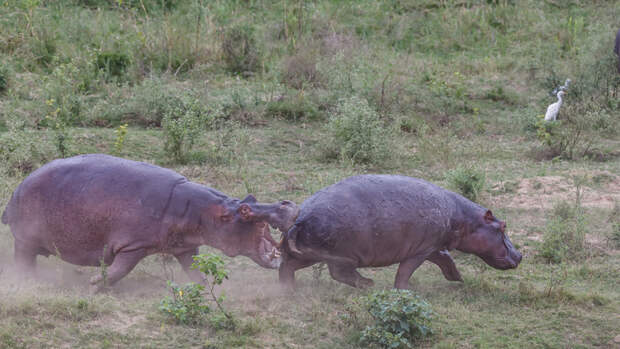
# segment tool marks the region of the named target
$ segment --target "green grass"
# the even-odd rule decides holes
[[[411,289],[429,302],[435,312],[434,335],[418,344],[425,348],[611,348],[620,328],[615,320],[620,312],[620,294],[617,289],[620,254],[613,237],[613,200],[620,201],[620,104],[612,50],[620,4],[613,1],[442,1],[312,1],[187,1],[163,8],[159,0],[129,1],[40,1],[0,0],[0,58],[7,85],[0,95],[0,206],[4,207],[14,189],[32,170],[59,156],[47,115],[67,123],[67,154],[115,153],[116,126],[129,123],[120,156],[168,167],[194,180],[240,198],[252,192],[262,202],[287,199],[300,203],[322,187],[359,173],[392,173],[419,177],[447,187],[447,173],[462,166],[484,175],[485,185],[477,200],[508,223],[508,235],[525,256],[518,269],[504,272],[491,269],[475,256],[454,253],[465,283],[446,282],[436,266],[424,263],[411,280]],[[280,290],[275,271],[262,269],[245,257],[225,258],[231,276],[222,286],[226,305],[241,322],[235,331],[174,325],[157,310],[170,276],[157,256],[149,257],[107,294],[88,295],[87,280],[98,270],[71,266],[55,258],[39,258],[40,280],[25,279],[12,271],[12,236],[7,226],[0,225],[0,348],[75,347],[358,348],[359,334],[339,317],[355,299],[372,291],[354,289],[333,281],[325,270],[317,281],[309,268],[298,273],[298,292]],[[360,164],[344,159],[326,159],[323,150],[329,136],[328,120],[338,112],[339,100],[365,99],[386,130],[389,158]],[[555,100],[547,93],[569,76],[574,82],[565,103],[606,118],[583,134],[594,140],[590,155],[548,159],[545,147],[536,137],[535,119]],[[551,220],[553,201],[574,200],[573,175],[585,175],[585,250],[579,259],[549,265],[541,255],[543,233]],[[172,109],[190,102],[208,113],[210,122],[197,126],[195,143],[181,164],[165,151],[161,119]],[[253,35],[251,68],[231,68],[224,33],[240,26]],[[397,266],[360,271],[376,281],[374,290],[391,287]],[[172,265],[176,281],[187,280],[176,261]]]

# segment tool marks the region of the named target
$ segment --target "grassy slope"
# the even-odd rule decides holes
[[[164,15],[154,10],[148,15],[112,8],[98,11],[70,5],[34,8],[29,18],[29,9],[7,1],[2,9],[2,57],[11,70],[10,89],[0,102],[4,138],[24,126],[47,160],[56,157],[52,131],[34,127],[49,111],[44,103],[51,96],[77,95],[83,105],[79,116],[84,127],[71,127],[71,153],[112,152],[115,139],[114,129],[94,127],[90,120],[118,106],[120,115],[131,122],[142,109],[130,105],[152,90],[141,89],[143,79],[164,77],[157,82],[175,91],[194,91],[205,104],[232,100],[237,92],[245,102],[245,107],[260,123],[237,132],[246,135],[235,147],[231,161],[223,164],[206,163],[174,164],[164,155],[161,129],[130,126],[121,156],[167,165],[192,179],[239,197],[251,192],[264,201],[286,198],[300,202],[317,190],[353,173],[386,172],[422,177],[444,186],[444,172],[463,162],[485,172],[489,189],[481,200],[509,223],[510,238],[524,251],[524,260],[517,270],[505,272],[491,270],[474,257],[456,253],[456,262],[466,281],[462,285],[445,281],[436,267],[424,264],[412,277],[412,288],[434,306],[436,335],[420,346],[444,348],[481,347],[613,347],[613,337],[620,334],[620,296],[617,285],[620,256],[608,239],[610,206],[587,206],[590,256],[558,266],[547,264],[537,255],[549,210],[538,203],[515,207],[515,190],[498,190],[497,184],[558,176],[566,178],[569,195],[551,187],[551,198],[570,197],[573,174],[620,173],[620,161],[613,155],[609,161],[535,161],[527,153],[538,142],[523,130],[527,116],[541,113],[552,100],[546,96],[544,81],[552,64],[560,76],[573,75],[610,45],[620,9],[614,2],[575,2],[569,6],[524,1],[515,6],[485,6],[434,8],[431,1],[399,2],[314,2],[306,4],[302,33],[294,40],[298,24],[294,4],[264,1],[244,5],[233,2],[213,2],[200,28],[202,40],[195,42],[191,16],[185,6]],[[317,282],[309,269],[299,273],[299,291],[294,294],[281,294],[275,272],[261,269],[243,257],[227,260],[232,277],[224,285],[228,305],[244,323],[235,333],[171,325],[157,311],[158,302],[166,293],[163,268],[159,259],[151,256],[107,295],[88,296],[86,281],[95,270],[70,266],[54,258],[39,258],[43,280],[25,281],[11,272],[12,238],[7,226],[1,226],[0,347],[201,347],[271,347],[310,348],[357,347],[355,332],[338,317],[356,297],[368,293],[333,282],[325,271]],[[274,95],[300,95],[329,109],[338,97],[358,94],[369,99],[395,125],[402,120],[427,123],[434,130],[427,135],[393,131],[395,160],[382,167],[358,166],[322,160],[319,154],[325,120],[290,123],[264,114],[264,105]],[[248,80],[237,79],[224,71],[216,30],[233,22],[255,23],[259,45],[265,50],[263,71]],[[133,63],[128,69],[126,86],[98,82],[87,92],[77,92],[56,80],[50,71],[69,60],[78,68],[71,81],[86,81],[95,49],[129,52]],[[279,83],[284,60],[306,47],[317,56],[318,69],[328,75],[327,83],[299,92]],[[46,35],[53,36],[56,49],[49,64],[42,62],[33,47]],[[396,267],[362,270],[377,281],[377,288],[391,287]],[[25,174],[2,171],[2,205]],[[332,56],[323,48],[325,32],[342,34],[338,55]],[[202,132],[195,149],[207,154],[219,131]],[[590,180],[587,188],[619,199],[617,188]],[[150,54],[153,63],[163,58],[163,66],[145,74],[139,59]],[[195,56],[192,69],[169,68],[171,55],[182,61]],[[620,144],[616,136],[602,138],[600,149],[616,150]],[[571,33],[568,18],[584,18],[585,28]],[[499,100],[489,99],[487,91],[503,85]],[[288,39],[277,38],[283,26],[292,33]],[[195,45],[201,54],[188,54],[183,47]],[[381,82],[388,75],[384,88],[384,105],[380,104]],[[549,291],[549,284],[558,277],[563,282]],[[184,280],[180,267],[174,266],[176,278]],[[442,128],[434,120],[443,118],[450,121]],[[29,35],[28,17],[37,33]]]

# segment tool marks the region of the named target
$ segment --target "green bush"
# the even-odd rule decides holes
[[[381,164],[390,158],[390,150],[391,144],[387,130],[376,111],[369,106],[367,100],[356,97],[341,100],[336,112],[332,114],[326,127],[328,137],[323,150],[326,157],[331,158],[337,158],[355,163],[364,163]]]
[[[362,332],[361,342],[376,344],[383,348],[411,348],[416,341],[433,333],[431,326],[433,313],[429,304],[408,290],[399,290],[394,289],[374,292],[365,298],[366,308],[375,323],[366,327]]]
[[[167,155],[177,162],[182,163],[188,160],[187,155],[192,149],[196,139],[201,132],[205,132],[209,114],[204,105],[203,106],[197,98],[185,97],[181,105],[172,108],[165,113],[162,122],[162,126],[165,140],[164,145],[164,149]]]
[[[551,263],[561,263],[570,260],[574,260],[582,257],[585,246],[585,237],[587,228],[587,224],[583,210],[579,205],[575,205],[562,201],[554,205],[550,219],[548,221],[544,232],[542,244],[540,248],[540,255],[546,260]]]
[[[202,284],[190,283],[183,286],[180,286],[173,282],[168,281],[168,285],[173,296],[164,298],[161,302],[159,309],[165,314],[172,318],[176,323],[190,325],[198,325],[203,323],[206,316],[211,310],[204,297],[202,293],[206,288]]]
[[[261,63],[261,54],[254,37],[254,28],[248,25],[237,25],[227,29],[223,34],[222,45],[223,58],[228,70],[233,73],[247,75],[257,71],[260,67]]]
[[[476,202],[484,188],[485,180],[485,175],[471,167],[462,167],[460,166],[448,172],[446,176],[446,180],[451,188],[472,201]]]

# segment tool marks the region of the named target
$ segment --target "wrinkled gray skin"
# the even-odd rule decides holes
[[[57,255],[66,262],[84,266],[100,266],[102,258],[107,267],[107,282],[111,285],[129,273],[142,258],[155,253],[173,254],[193,280],[202,281],[200,273],[190,268],[199,246],[205,244],[220,249],[228,256],[245,255],[265,268],[278,268],[280,261],[274,248],[276,244],[270,236],[267,224],[284,231],[291,227],[300,209],[290,201],[266,204],[257,203],[251,195],[242,201],[229,197],[218,191],[190,181],[173,171],[152,165],[100,154],[91,154],[53,161],[36,170],[23,181],[14,192],[2,217],[2,223],[9,224],[14,237],[14,259],[19,268],[34,269],[37,255]],[[94,292],[101,288],[102,276],[98,275],[91,280]]]
[[[496,219],[490,211],[459,195],[422,180],[403,176],[385,175],[362,175],[351,177],[317,192],[302,204],[300,214],[294,225],[285,235],[283,247],[283,260],[279,270],[280,281],[285,285],[294,286],[294,271],[321,262],[326,262],[331,276],[336,280],[355,287],[367,287],[373,284],[372,280],[362,277],[355,269],[365,267],[380,267],[400,263],[394,283],[395,288],[407,289],[410,276],[426,260],[439,266],[446,279],[453,281],[463,281],[448,251],[454,249],[477,255],[494,268],[503,269],[517,268],[522,257],[505,234],[505,223]]]

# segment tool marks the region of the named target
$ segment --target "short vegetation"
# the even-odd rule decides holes
[[[149,257],[105,295],[88,296],[86,284],[93,268],[73,268],[55,258],[39,258],[40,272],[49,283],[12,275],[13,237],[7,224],[0,227],[0,347],[19,348],[56,347],[354,348],[365,347],[481,348],[582,347],[614,347],[618,326],[611,320],[620,313],[618,278],[620,238],[620,77],[613,48],[620,10],[618,1],[406,0],[223,1],[191,0],[0,0],[0,211],[24,177],[53,159],[88,153],[106,153],[171,168],[191,180],[240,198],[252,193],[263,203],[289,198],[299,204],[320,189],[353,174],[388,173],[418,177],[440,185],[488,207],[507,224],[506,232],[524,257],[518,269],[495,271],[475,256],[453,253],[465,283],[446,282],[438,268],[426,262],[411,278],[413,292],[389,291],[396,267],[361,269],[376,281],[375,289],[357,290],[332,281],[324,264],[300,271],[295,293],[277,289],[277,271],[263,269],[245,257],[222,257],[229,279],[222,274],[224,265],[207,254],[216,251],[203,246],[197,266],[210,282],[184,285],[177,261],[164,267]],[[556,97],[551,93],[569,77],[572,81],[556,122],[544,122],[541,116]]]

